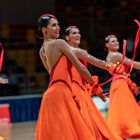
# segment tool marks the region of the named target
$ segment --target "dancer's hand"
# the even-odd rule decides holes
[[[106,101],[106,97],[101,93],[97,95],[104,103]]]
[[[100,86],[96,85],[96,86],[92,88],[92,94],[97,96],[104,102],[107,100],[105,99],[106,97],[102,94],[103,90]]]

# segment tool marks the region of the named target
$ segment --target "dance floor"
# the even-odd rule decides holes
[[[12,128],[11,138],[13,138],[10,140],[35,140],[35,129],[36,123],[34,122],[30,122],[28,123],[18,123],[13,125]]]
[[[10,126],[6,125],[2,127],[1,125],[0,129],[0,136],[1,134],[4,138],[5,136],[5,140],[35,140],[35,130],[36,122],[27,122],[25,123],[15,123],[11,125],[13,126]]]
[[[5,129],[0,129],[0,130],[4,130],[0,132],[3,132],[3,136],[4,134],[6,138],[5,140],[35,140],[35,130],[36,122],[27,122],[25,123],[16,123],[11,126],[7,127],[3,128]],[[133,139],[126,139],[129,140],[135,140]],[[134,139],[136,140],[140,140],[140,139]]]

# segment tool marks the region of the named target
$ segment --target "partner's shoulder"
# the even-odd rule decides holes
[[[57,48],[64,49],[70,48],[69,47],[69,46],[67,42],[63,39],[57,39],[55,42],[55,46],[57,46]]]
[[[63,39],[56,39],[55,43],[63,44],[68,43]]]

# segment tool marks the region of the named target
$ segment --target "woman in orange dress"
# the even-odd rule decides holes
[[[71,88],[71,78],[69,73],[69,69],[73,63],[74,64],[83,77],[91,84],[95,84],[91,76],[87,69],[83,66],[75,56],[71,50],[69,46],[65,41],[61,39],[57,39],[59,36],[59,32],[60,28],[57,19],[53,15],[47,14],[43,14],[38,20],[38,28],[40,37],[42,33],[43,40],[43,44],[40,50],[40,56],[43,64],[50,75],[50,83],[48,88],[46,92],[44,93],[41,105],[37,124],[36,131],[36,140],[78,140],[86,139],[87,137],[91,140],[94,139],[94,133],[91,133],[80,115],[74,100]]]
[[[112,79],[113,79],[111,84],[110,91],[110,98],[108,114],[108,121],[111,129],[120,137],[124,139],[127,138],[140,138],[140,108],[136,101],[134,97],[134,95],[136,91],[136,84],[131,81],[129,69],[132,63],[133,63],[133,68],[138,69],[140,69],[140,63],[135,61],[132,62],[131,60],[123,56],[124,55],[118,52],[119,47],[119,43],[117,37],[114,35],[110,35],[106,37],[106,45],[108,52],[108,54],[106,60],[110,65],[110,71],[113,75]]]
[[[91,131],[86,123],[87,121],[83,117],[79,111],[79,109],[77,106],[77,102],[75,101],[75,97],[71,87],[72,85],[72,79],[70,71],[71,67],[74,65],[83,78],[90,84],[93,85],[94,83],[92,77],[84,65],[82,65],[73,52],[70,46],[65,41],[61,39],[57,39],[59,36],[59,32],[60,28],[57,19],[53,15],[47,14],[43,14],[45,15],[40,16],[38,20],[38,29],[39,33],[43,38],[43,43],[39,53],[43,64],[46,69],[50,74],[50,83],[48,88],[46,92],[44,93],[43,98],[41,103],[39,115],[36,128],[36,140],[93,140],[117,140],[111,134],[110,138],[105,138],[100,130],[96,129]],[[97,128],[95,122],[95,128]],[[96,133],[98,133],[98,139]],[[98,122],[101,123],[103,122]]]
[[[84,119],[91,132],[95,131],[96,129],[96,138],[99,139],[112,139],[110,140],[116,139],[120,139],[118,138],[113,138],[113,135],[107,124],[97,108],[93,102],[93,101],[90,95],[87,91],[84,85],[85,85],[85,81],[75,67],[76,66],[72,66],[71,68],[72,86],[72,90],[75,97],[75,101],[77,104],[77,106],[81,115]],[[103,61],[92,56],[85,51],[77,47],[80,44],[81,38],[80,32],[78,28],[75,26],[69,26],[65,31],[65,37],[69,45],[71,46],[74,53],[79,59],[82,63],[87,65],[86,62],[103,69],[108,69],[108,65]],[[104,101],[105,101],[105,99],[101,92],[99,97]]]
[[[90,84],[94,84],[92,77],[84,65],[81,64],[77,58],[73,53],[69,45],[65,41],[61,39],[57,39],[59,36],[59,32],[60,28],[57,19],[52,15],[45,14],[41,16],[38,20],[38,28],[40,35],[42,34],[44,40],[42,46],[40,50],[40,55],[42,62],[47,70],[50,74],[50,83],[48,88],[46,92],[44,93],[40,109],[36,130],[36,140],[58,140],[56,139],[63,140],[97,140],[96,133],[98,133],[98,129],[91,132],[82,116],[77,107],[73,94],[71,87],[71,80],[70,69],[74,64],[78,71]]]
[[[75,26],[68,26],[70,27],[66,28],[65,33],[65,38],[68,43],[72,48],[72,50],[77,57],[79,58],[80,62],[86,66],[87,67],[89,63],[93,65],[102,69],[107,70],[109,69],[109,65],[104,61],[97,58],[93,56],[88,53],[87,52],[86,50],[82,49],[81,49],[78,47],[81,41],[81,35],[79,29]],[[76,86],[78,84],[82,87],[85,82],[85,81],[78,72],[73,65],[72,70],[72,77],[78,80],[74,80],[73,81],[74,84],[75,82]],[[97,85],[98,81],[97,83],[98,79],[98,76],[93,76],[93,78]],[[99,95],[101,95],[100,98],[104,101],[106,100],[102,94]],[[78,83],[76,85],[76,83],[76,81],[79,81],[79,83]]]

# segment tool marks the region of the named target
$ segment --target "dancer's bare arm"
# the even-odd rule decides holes
[[[103,69],[107,70],[109,67],[109,66],[106,62],[95,57],[89,54],[84,50],[78,48],[74,48],[73,51],[76,56],[80,59],[85,60],[89,63],[93,65],[102,69]]]

